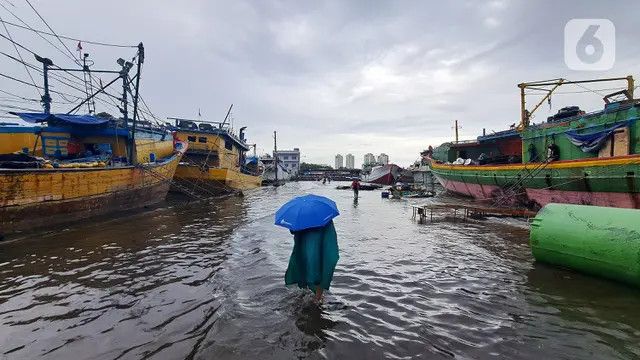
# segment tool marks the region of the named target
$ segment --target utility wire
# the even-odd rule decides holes
[[[14,77],[1,73],[0,72],[0,76],[7,78],[26,85],[41,89],[43,87],[40,87],[34,84],[32,84],[23,80],[18,79]]]
[[[47,22],[40,14],[31,3],[29,0],[25,0],[26,2],[32,9],[36,14],[53,34],[71,55],[71,58],[74,59],[74,63],[75,61],[75,55],[55,32],[52,28]]]
[[[83,43],[101,46],[111,47],[126,48],[137,48],[137,45],[132,45],[116,44],[96,41],[86,40],[71,37],[62,35],[58,35],[58,37],[66,40],[77,41]],[[53,34],[48,32],[35,29],[30,27],[17,24],[7,21],[0,20],[4,24],[23,29],[31,31],[35,33],[51,36],[57,36]]]
[[[73,89],[78,91],[83,92],[83,90],[64,81],[68,81],[73,83],[73,81],[59,74],[51,73],[50,78],[59,82]],[[21,63],[27,67],[32,69],[36,71],[41,74],[43,74],[43,70],[40,69],[34,65],[26,62],[11,55],[4,52],[0,51],[0,54],[5,56],[17,62]],[[68,94],[65,95],[71,96],[77,99],[82,99],[80,97]],[[65,98],[66,101],[70,103],[73,101]],[[35,87],[39,90],[40,90],[40,87]],[[77,83],[74,85],[78,85]],[[35,86],[35,82],[34,85]]]
[[[64,52],[64,51],[54,44],[48,39],[38,33],[37,30],[32,27],[23,20],[13,12],[3,5],[1,3],[0,6],[1,7],[3,8],[24,25],[23,29],[24,28],[26,28],[32,31],[36,32],[37,35],[48,43],[57,50],[61,52],[61,53],[69,58],[68,54]],[[3,20],[0,20],[3,24],[10,24],[10,23]],[[76,60],[74,56],[70,58],[75,62]]]
[[[13,44],[30,53],[34,55],[38,55],[32,50],[27,48],[21,44],[13,40],[2,34],[0,36]],[[67,74],[79,81],[83,81],[80,77],[68,71],[63,71]],[[102,91],[103,93],[116,99],[121,100],[120,98],[105,91]],[[31,64],[28,64],[35,70],[43,74],[42,70]],[[57,75],[69,81],[72,81],[59,74],[54,75],[52,72],[52,79]],[[19,60],[7,54],[2,52],[2,54],[11,58],[16,61],[20,61]],[[79,91],[84,92],[84,90],[73,87],[71,87]],[[64,97],[62,94],[63,93],[52,91],[60,95]],[[117,108],[119,106],[115,103],[113,106]],[[94,97],[99,100],[101,99],[98,96]],[[37,86],[38,90],[39,89],[43,88]],[[57,80],[62,82],[60,79],[55,79]],[[66,97],[65,100],[70,101]],[[102,101],[103,105],[106,102]],[[79,96],[75,98],[80,99]],[[77,82],[76,85],[80,86]],[[92,75],[92,81],[94,78]],[[111,104],[106,103],[111,106]]]
[[[32,101],[30,100],[37,101],[41,101],[38,99],[32,99],[21,96],[7,91],[3,90],[0,89],[0,93],[3,93],[10,96],[18,98],[18,99],[27,100]]]
[[[0,5],[2,7],[22,23],[24,26],[20,25],[0,19],[4,27],[8,25],[32,31],[37,34],[57,50],[77,64],[75,55],[60,38],[88,43],[96,45],[126,48],[135,48],[138,46],[130,45],[113,44],[101,42],[84,40],[65,36],[58,35],[30,2],[29,0],[25,0],[31,8],[51,32],[41,31],[33,28],[5,6],[1,4]],[[119,111],[119,107],[115,100],[122,101],[122,98],[109,93],[105,90],[101,90],[113,104],[109,104],[96,95],[95,99],[106,105],[116,107]],[[42,34],[56,37],[63,46],[67,50],[68,54],[44,37],[43,38]],[[36,56],[35,52],[14,41],[10,37],[8,38],[0,34],[0,36],[11,42],[15,46],[19,47]],[[151,111],[146,103],[140,98],[146,110],[139,109],[141,113],[145,113],[159,122],[159,120]],[[42,88],[34,84],[29,84],[19,79],[1,73],[0,75],[19,82],[36,87],[38,90]],[[85,91],[61,80],[57,77],[56,80],[69,87],[78,91]],[[35,70],[41,73],[43,72],[36,67],[27,63],[21,58],[21,62],[25,67],[30,66]],[[70,72],[64,71],[68,74],[79,81],[84,82],[80,77]],[[71,83],[79,84],[70,79],[60,75],[60,77]],[[70,101],[60,92],[52,90],[52,92],[57,93],[62,96],[65,100]],[[131,62],[135,62],[139,54],[136,53]],[[92,74],[89,74],[92,82],[97,81]],[[80,99],[79,97],[67,94],[66,95]]]
[[[76,63],[76,60],[75,55],[69,48],[62,40],[43,17],[40,14],[30,2],[29,0],[25,0],[27,3],[36,14],[42,21],[51,32],[65,48],[67,51],[71,56],[69,57],[74,61],[72,62]],[[93,75],[89,74],[90,78],[93,79]],[[56,47],[59,51],[61,51],[60,49]],[[106,94],[108,93],[104,91],[102,91]],[[79,80],[83,80],[81,79],[78,77]]]
[[[16,43],[12,41],[12,43],[17,54],[24,66],[27,73],[33,84],[34,85],[36,85],[35,81],[20,52],[18,48],[15,44]],[[5,24],[3,22],[3,26],[7,35],[9,39],[13,40],[11,34]],[[42,96],[42,94],[39,89],[36,88],[38,92],[39,95]],[[2,19],[2,17],[0,17],[0,22]]]

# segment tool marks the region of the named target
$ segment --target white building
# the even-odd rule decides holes
[[[277,153],[278,161],[283,164],[286,170],[290,172],[294,176],[298,174],[300,166],[300,152],[299,148],[295,148],[292,150],[278,150]]]
[[[334,169],[340,169],[344,167],[343,160],[343,156],[339,154],[338,153],[335,157],[335,165]]]
[[[355,160],[354,155],[349,153],[349,154],[346,155],[345,163],[346,161],[346,168],[349,169],[354,169],[355,167]]]
[[[383,165],[387,165],[389,162],[389,158],[387,154],[383,153],[381,153],[377,158],[377,160],[378,164]]]
[[[370,165],[375,163],[376,161],[376,160],[375,156],[371,153],[368,153],[364,155],[364,165]]]

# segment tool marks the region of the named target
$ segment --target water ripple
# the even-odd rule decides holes
[[[264,188],[247,194],[244,198],[228,197],[205,203],[184,205],[181,201],[169,202],[169,206],[116,219],[102,219],[0,245],[0,357],[11,359],[60,358],[88,359],[189,358],[381,358],[402,359],[425,358],[592,358],[640,358],[640,314],[637,310],[638,290],[533,263],[527,243],[527,225],[521,221],[490,218],[479,222],[461,223],[441,219],[421,225],[411,221],[410,202],[381,199],[378,192],[363,192],[355,204],[350,193],[315,183],[292,183],[280,188]],[[325,194],[336,200],[343,214],[336,220],[341,256],[331,289],[321,307],[313,305],[311,293],[292,287],[285,287],[283,278],[292,244],[290,233],[271,224],[274,211],[292,196],[307,192]]]

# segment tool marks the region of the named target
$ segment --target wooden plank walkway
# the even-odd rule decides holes
[[[467,204],[459,204],[437,203],[435,204],[412,205],[413,210],[413,214],[412,218],[418,218],[421,223],[429,217],[430,221],[433,221],[433,214],[435,210],[453,211],[453,217],[455,222],[459,212],[465,222],[467,218],[475,216],[495,216],[516,217],[533,218],[537,213],[528,209],[502,208],[488,206]]]

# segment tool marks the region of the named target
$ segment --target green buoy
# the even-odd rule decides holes
[[[569,268],[582,272],[640,286],[640,210],[564,204],[548,204],[536,215],[531,224],[530,243],[534,257],[538,261]]]

